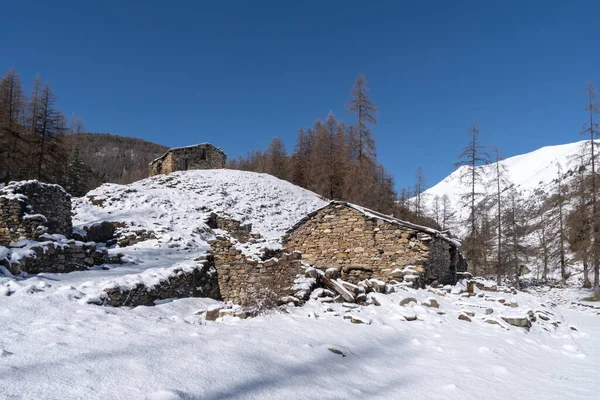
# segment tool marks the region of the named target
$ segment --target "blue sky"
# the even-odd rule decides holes
[[[151,1],[19,1],[3,4],[0,31],[0,71],[15,66],[27,88],[37,73],[50,82],[59,98],[59,107],[68,115],[81,115],[90,131],[134,136],[174,147],[208,141],[223,148],[232,157],[258,147],[265,148],[273,136],[280,136],[291,151],[298,128],[307,128],[330,112],[350,123],[355,119],[344,112],[354,78],[360,71],[367,76],[373,101],[379,109],[378,122],[373,128],[379,159],[395,176],[398,188],[414,184],[416,167],[422,165],[430,186],[452,172],[452,164],[468,139],[466,132],[472,120],[478,120],[483,144],[498,146],[506,157],[545,146],[579,140],[578,132],[586,119],[584,109],[586,81],[600,82],[600,34],[598,28],[600,1],[439,1],[419,2],[397,1]]]

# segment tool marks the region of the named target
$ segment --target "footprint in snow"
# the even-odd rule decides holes
[[[13,355],[15,354],[4,349],[0,349],[0,358],[8,357],[9,356]]]

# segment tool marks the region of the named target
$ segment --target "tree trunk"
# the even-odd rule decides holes
[[[589,279],[589,267],[588,262],[586,259],[583,263],[583,270],[584,280],[583,287],[588,289],[592,287],[591,282]]]

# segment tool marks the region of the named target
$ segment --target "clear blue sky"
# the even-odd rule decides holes
[[[292,150],[297,130],[311,126],[316,119],[325,118],[330,110],[349,123],[355,120],[344,112],[351,86],[359,71],[367,76],[373,101],[380,110],[374,132],[380,161],[394,174],[398,187],[413,185],[417,165],[423,165],[429,186],[451,173],[453,163],[467,140],[466,132],[472,120],[478,120],[484,144],[499,146],[506,157],[545,146],[579,140],[578,131],[587,118],[583,111],[586,81],[600,82],[600,1],[321,1],[61,1],[17,1],[7,2],[0,7],[0,70],[16,67],[27,89],[37,72],[52,84],[65,115],[81,115],[90,131],[134,136],[174,147],[208,141],[223,148],[232,157],[260,146],[264,149],[273,136],[280,136]]]

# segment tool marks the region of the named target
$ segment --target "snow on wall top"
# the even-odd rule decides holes
[[[0,197],[6,198],[11,200],[15,199],[20,200],[26,200],[27,196],[19,192],[23,187],[30,186],[39,186],[43,185],[46,187],[52,187],[58,189],[66,194],[67,194],[62,186],[55,184],[43,183],[37,180],[27,180],[25,181],[12,181],[5,185],[0,185]]]

